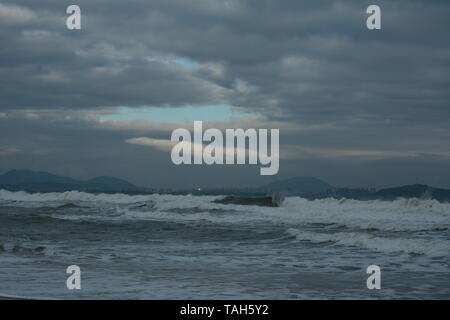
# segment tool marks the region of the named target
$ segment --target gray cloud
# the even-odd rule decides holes
[[[195,0],[191,1],[137,0],[127,3],[118,0],[76,1],[82,7],[82,31],[68,31],[65,27],[65,9],[72,1],[19,0],[14,2],[0,2],[0,123],[0,168],[8,169],[19,163],[26,167],[55,167],[61,174],[92,175],[107,168],[94,164],[108,159],[109,173],[128,177],[142,184],[153,184],[152,178],[145,179],[136,171],[149,170],[158,184],[176,184],[176,178],[160,172],[169,167],[166,153],[127,144],[125,140],[143,136],[167,139],[167,133],[156,128],[157,124],[146,130],[134,123],[115,125],[97,122],[95,115],[113,107],[167,106],[228,104],[259,115],[247,125],[270,125],[281,129],[282,145],[320,150],[311,154],[323,154],[323,150],[333,150],[320,159],[286,160],[281,164],[281,176],[299,174],[318,175],[337,184],[385,184],[409,182],[412,172],[425,182],[450,186],[450,181],[438,173],[447,171],[448,159],[435,156],[449,151],[450,47],[448,40],[450,5],[447,1],[374,1],[382,7],[382,31],[368,31],[365,27],[367,1],[305,1]],[[340,151],[382,152],[393,155],[399,152],[419,154],[423,156],[400,159],[397,155],[382,160],[332,159]],[[212,183],[209,172],[215,172],[222,180],[230,176],[231,168],[176,168],[177,174],[192,177],[195,172],[202,184]],[[257,183],[256,169],[248,168],[248,183]],[[194,68],[178,63],[181,57],[197,63]],[[158,170],[147,169],[145,160],[148,155]]]

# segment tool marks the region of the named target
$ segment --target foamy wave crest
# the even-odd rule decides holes
[[[102,194],[94,194],[75,191],[59,193],[42,193],[29,194],[25,192],[12,192],[0,189],[0,205],[34,207],[43,207],[52,206],[64,209],[63,205],[74,207],[79,206],[117,208],[119,215],[126,219],[162,219],[203,220],[218,223],[269,223],[287,225],[293,227],[308,224],[331,224],[352,229],[398,232],[443,231],[450,229],[450,203],[442,203],[432,200],[410,199],[401,199],[393,201],[362,201],[347,199],[338,200],[334,199],[309,200],[297,197],[286,198],[282,206],[277,208],[214,203],[214,200],[223,198],[218,196],[148,195]],[[218,209],[229,214],[215,214]]]
[[[76,191],[72,191],[57,193],[33,193],[31,194],[23,191],[13,192],[5,190],[0,190],[0,200],[3,201],[30,202],[40,203],[45,202],[61,202],[65,201],[78,202],[92,202],[115,203],[134,203],[144,201],[150,197],[145,195],[133,196],[122,194],[95,194]]]
[[[446,203],[442,203],[432,200],[406,199],[401,199],[394,201],[380,201],[376,200],[366,201],[362,201],[346,199],[342,200],[331,199],[315,200],[311,201],[300,198],[289,198],[285,200],[283,216],[291,212],[291,220],[297,219],[298,222],[311,223],[332,223],[346,227],[369,230],[392,231],[416,231],[439,230],[446,230],[450,228],[450,204]]]
[[[216,199],[218,197],[206,197],[171,195],[161,195],[157,194],[147,195],[130,195],[117,193],[115,194],[96,194],[76,191],[72,191],[57,193],[28,193],[23,191],[13,192],[5,190],[0,190],[0,201],[4,202],[33,203],[37,205],[47,205],[44,203],[55,202],[68,202],[72,203],[83,202],[113,204],[129,204],[142,203],[156,201],[163,203],[169,203],[175,202],[179,205],[181,202],[189,207],[189,203],[197,203]]]
[[[390,252],[388,253],[402,252],[410,254],[416,254],[434,256],[442,256],[444,257],[450,255],[450,246],[446,242],[421,239],[391,238],[377,237],[362,233],[347,232],[329,233],[321,233],[309,232],[298,229],[290,228],[286,232],[300,241],[308,241],[314,243],[325,243],[329,242],[338,245],[364,248],[380,252]]]

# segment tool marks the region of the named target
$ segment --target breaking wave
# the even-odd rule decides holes
[[[249,223],[278,224],[291,226],[324,224],[353,229],[402,232],[437,231],[450,230],[450,204],[438,202],[434,200],[410,199],[400,199],[393,201],[381,201],[377,200],[363,201],[348,199],[333,199],[309,200],[297,197],[290,197],[285,199],[281,207],[263,207],[255,205],[247,205],[217,203],[224,196],[161,195],[157,194],[147,195],[103,194],[94,194],[75,191],[59,193],[40,193],[12,192],[0,189],[0,206],[25,207],[42,208],[51,206],[61,210],[81,207],[86,208],[106,208],[115,212],[114,221],[121,217],[125,219],[189,220],[207,221],[215,223],[232,223],[245,224]],[[72,215],[67,214],[67,219],[74,219]],[[107,210],[97,210],[100,214]]]
[[[286,231],[289,235],[293,236],[299,241],[307,241],[313,243],[332,243],[336,245],[350,246],[364,248],[382,252],[391,252],[389,253],[402,252],[412,254],[435,256],[441,256],[445,257],[450,255],[450,247],[448,242],[422,239],[400,238],[392,238],[378,237],[362,233],[349,232],[327,233],[323,233],[309,232],[298,229],[291,228]]]

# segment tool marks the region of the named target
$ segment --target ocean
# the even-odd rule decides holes
[[[288,196],[280,207],[268,207],[213,203],[223,197],[209,196],[94,194],[75,192],[33,194],[0,190],[0,296],[60,299],[450,299],[450,204],[418,199],[400,199],[393,201],[334,199],[311,200]],[[68,290],[66,268],[75,264],[81,268],[81,290]],[[369,290],[366,283],[368,276],[366,270],[372,264],[381,268],[381,290]]]

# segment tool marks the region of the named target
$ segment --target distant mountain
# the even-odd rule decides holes
[[[386,188],[378,190],[371,188],[333,188],[323,192],[313,193],[302,195],[309,199],[320,199],[332,197],[340,199],[341,198],[364,200],[393,200],[401,198],[435,199],[442,202],[446,202],[450,201],[450,190],[436,188],[426,185],[416,184],[418,185],[407,185],[398,187]]]
[[[139,193],[143,192],[146,193],[150,192],[150,189],[142,188],[136,186],[124,180],[113,177],[99,177],[86,181],[77,180],[67,177],[59,176],[44,172],[36,172],[28,170],[12,170],[0,176],[0,189],[19,190],[34,192],[60,192],[76,190],[76,191],[97,192],[103,192],[107,193],[114,192]]]
[[[382,200],[393,200],[399,198],[435,199],[446,202],[450,201],[450,190],[436,188],[426,185],[408,185],[378,190],[359,188],[335,188],[326,182],[314,177],[296,177],[274,182],[258,188],[228,189],[213,189],[176,191],[166,190],[162,192],[177,194],[190,194],[229,195],[258,196],[277,193],[284,195],[292,195],[305,197],[309,199],[316,199],[332,197],[337,198],[349,198],[363,200],[377,199]],[[83,191],[85,192],[141,194],[148,194],[158,191],[153,189],[137,187],[125,180],[113,177],[103,176],[84,181],[74,179],[67,177],[54,175],[46,172],[36,172],[28,170],[12,170],[0,176],[0,189],[5,189],[13,191],[44,192]]]
[[[348,198],[364,200],[374,199],[385,200],[394,200],[398,198],[407,198],[434,199],[440,201],[450,201],[450,190],[436,188],[426,185],[407,185],[398,187],[379,189],[381,190],[357,188],[353,189],[349,188],[335,188],[329,184],[319,179],[312,177],[297,177],[289,179],[277,181],[257,189],[261,193],[269,194],[279,192],[285,195],[297,195],[312,199],[332,197],[339,198]]]
[[[446,189],[442,189],[436,188],[426,185],[415,184],[417,185],[408,185],[399,187],[389,188],[382,189],[375,193],[376,198],[386,199],[407,198],[416,198],[431,199],[435,199],[439,201],[450,201],[450,190]]]
[[[136,189],[137,187],[130,183],[122,179],[117,178],[113,177],[103,176],[101,177],[97,177],[93,179],[89,180],[85,182],[88,186],[93,188],[104,189],[113,188],[121,190],[129,190]]]
[[[275,192],[283,192],[289,194],[314,193],[321,193],[333,188],[331,185],[324,181],[317,178],[311,177],[296,177],[291,179],[282,180],[274,182],[262,187],[258,188],[263,191],[272,193]]]

